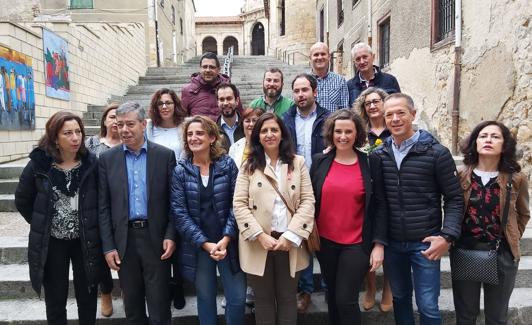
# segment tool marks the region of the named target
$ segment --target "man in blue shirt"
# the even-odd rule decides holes
[[[324,108],[330,112],[334,112],[335,110],[350,107],[349,102],[349,94],[347,84],[343,76],[341,76],[331,71],[329,71],[330,59],[329,49],[325,43],[317,42],[310,49],[310,54],[311,74],[316,78],[318,83],[317,98],[317,102]]]
[[[169,260],[175,248],[175,233],[174,224],[168,215],[169,207],[169,184],[175,165],[175,156],[172,150],[145,140],[144,133],[146,125],[144,109],[136,102],[128,102],[119,106],[116,113],[119,132],[123,145],[115,147],[101,154],[99,162],[99,225],[105,259],[111,269],[118,271],[122,291],[127,322],[131,324],[170,324],[171,319],[169,295],[170,266]],[[145,307],[147,303],[149,318],[147,317]]]
[[[228,83],[223,83],[216,89],[217,101],[218,105],[221,111],[221,115],[217,121],[222,137],[222,143],[227,152],[229,150],[230,146],[240,139],[244,137],[244,133],[242,123],[238,110],[240,99],[238,89],[234,84]]]
[[[325,147],[322,135],[322,128],[326,118],[330,113],[316,102],[316,98],[318,90],[318,81],[310,74],[303,73],[296,76],[292,83],[293,99],[295,103],[283,116],[283,120],[290,134],[292,140],[296,148],[296,153],[304,157],[306,166],[310,170],[312,162],[312,156],[317,153],[321,153]],[[298,291],[298,312],[306,312],[311,300],[311,294],[314,290],[313,279],[313,259],[310,259],[310,263],[308,267],[301,272]]]

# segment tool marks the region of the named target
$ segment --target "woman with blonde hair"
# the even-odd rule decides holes
[[[296,297],[299,272],[308,266],[309,254],[303,241],[308,238],[314,226],[314,199],[309,174],[306,168],[303,157],[295,155],[290,136],[281,119],[272,113],[265,113],[259,117],[251,134],[250,153],[238,176],[233,203],[235,215],[240,233],[239,243],[240,263],[243,271],[247,273],[248,282],[255,292],[255,318],[257,324],[295,325],[297,321],[297,306]]]

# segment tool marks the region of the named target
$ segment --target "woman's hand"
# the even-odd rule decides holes
[[[383,264],[384,256],[384,247],[383,245],[379,243],[375,243],[375,244],[370,255],[370,264],[371,268],[370,268],[369,272],[374,272]]]
[[[277,240],[277,244],[274,246],[273,250],[276,251],[289,251],[292,246],[290,241],[284,237],[282,236]]]
[[[219,242],[215,243],[209,242],[205,242],[202,246],[203,249],[208,252],[211,258],[216,261],[220,261],[224,259],[227,255],[227,247],[230,241],[230,237],[226,236],[224,236]]]
[[[274,249],[277,244],[277,240],[269,235],[263,232],[264,233],[259,234],[257,238],[257,239],[265,250],[269,251]]]

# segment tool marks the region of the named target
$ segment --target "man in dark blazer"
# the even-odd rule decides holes
[[[169,259],[175,248],[175,234],[174,223],[169,217],[169,181],[176,163],[173,151],[146,140],[144,133],[146,125],[144,109],[136,102],[128,102],[119,106],[116,113],[119,133],[123,143],[107,151],[100,156],[99,167],[99,224],[105,258],[110,268],[118,272],[124,299],[124,307],[128,324],[170,324],[171,317],[168,287],[170,276],[170,266]],[[147,301],[149,320],[144,309]]]

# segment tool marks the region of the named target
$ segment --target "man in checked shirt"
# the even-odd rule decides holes
[[[325,43],[318,42],[310,47],[310,54],[311,74],[318,80],[318,88],[317,101],[319,104],[330,112],[334,112],[335,110],[350,107],[349,102],[349,94],[347,84],[343,77],[329,70],[330,60],[330,56],[329,49]]]

